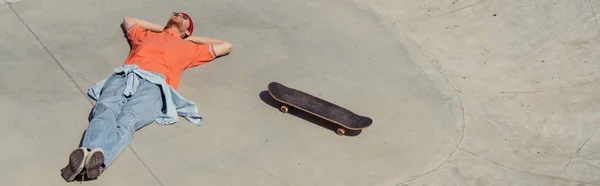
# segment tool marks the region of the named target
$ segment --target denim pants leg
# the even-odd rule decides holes
[[[133,139],[134,132],[153,122],[158,115],[163,105],[161,90],[159,86],[137,76],[134,78],[139,78],[140,84],[135,94],[130,97],[125,97],[123,93],[126,85],[127,79],[126,75],[118,75],[114,74],[106,81],[96,105],[93,110],[93,118],[90,122],[83,141],[82,146],[89,149],[99,148],[103,150],[105,158],[104,167],[108,167],[120,154]]]

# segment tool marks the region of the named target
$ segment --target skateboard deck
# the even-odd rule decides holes
[[[284,113],[288,112],[290,106],[299,109],[308,113],[319,117],[333,123],[342,126],[335,131],[339,135],[345,135],[345,129],[356,130],[360,130],[369,127],[372,123],[372,119],[356,114],[349,110],[301,91],[288,87],[276,82],[271,82],[268,86],[268,90],[270,94],[274,99],[282,104],[280,111]]]

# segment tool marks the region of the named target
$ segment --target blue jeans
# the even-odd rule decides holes
[[[82,147],[89,149],[99,148],[103,150],[105,158],[104,164],[104,168],[108,167],[119,155],[132,140],[134,132],[151,123],[156,119],[163,105],[161,90],[159,86],[137,76],[140,82],[138,89],[132,96],[126,97],[123,93],[125,89],[127,78],[125,74],[114,74],[109,77],[104,86],[97,102],[92,111],[92,118],[83,139]]]

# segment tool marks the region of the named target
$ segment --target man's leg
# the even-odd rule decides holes
[[[88,149],[99,147],[104,148],[112,143],[115,143],[114,136],[116,129],[116,119],[126,99],[123,95],[126,81],[126,77],[121,75],[113,75],[106,81],[96,105],[92,111],[93,118],[90,122],[82,143],[82,148],[79,148],[73,151],[69,157],[69,162],[67,166],[61,170],[61,174],[67,182],[73,181],[76,176],[80,174],[84,166],[84,162],[88,153]]]
[[[96,148],[109,149],[113,146],[115,146],[118,141],[116,133],[117,129],[116,118],[120,114],[124,104],[127,102],[127,98],[123,95],[126,85],[127,78],[125,74],[121,75],[117,75],[113,74],[106,82],[103,88],[99,98],[94,107],[92,113],[93,116],[89,123],[87,131],[85,133],[82,146],[90,150]]]
[[[113,162],[133,139],[134,132],[151,123],[156,119],[163,105],[161,88],[159,86],[140,78],[140,85],[134,95],[126,102],[116,120],[116,143],[111,147],[103,149],[104,159],[100,161],[100,156],[96,157],[93,153],[90,156],[91,163],[86,163],[87,174],[89,178],[94,179],[100,175],[104,168],[110,166]]]

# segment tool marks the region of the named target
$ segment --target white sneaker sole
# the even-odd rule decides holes
[[[89,153],[85,161],[86,174],[89,179],[95,179],[100,176],[101,172],[101,167],[104,162],[104,154],[103,152],[100,148],[96,148],[89,152]]]

